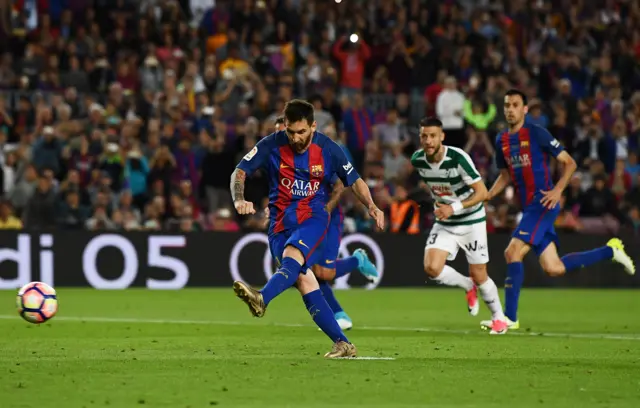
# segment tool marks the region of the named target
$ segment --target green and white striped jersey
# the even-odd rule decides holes
[[[450,204],[457,201],[463,201],[473,194],[473,189],[469,186],[482,179],[470,157],[464,150],[455,147],[442,145],[445,150],[443,160],[439,163],[429,163],[422,148],[411,156],[411,163],[422,179],[429,187],[432,196],[435,202],[446,204]],[[460,214],[453,215],[446,220],[436,222],[444,225],[453,226],[468,225],[486,221],[486,215],[483,203],[479,203],[474,206],[462,210]]]

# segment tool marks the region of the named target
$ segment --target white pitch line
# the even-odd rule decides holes
[[[160,324],[182,324],[205,325],[240,326],[267,327],[289,327],[293,328],[316,327],[308,324],[284,323],[277,323],[255,324],[245,322],[235,321],[198,320],[180,319],[164,319],[113,317],[91,317],[69,316],[57,316],[52,320],[57,321],[64,321],[108,323],[137,323]],[[507,335],[520,336],[589,339],[625,340],[632,341],[640,341],[640,334],[590,333],[527,332],[523,331],[509,331]],[[405,327],[383,326],[356,326],[355,330],[376,331],[426,332],[429,333],[442,333],[468,335],[489,335],[478,328],[478,331],[470,330],[459,330],[443,328],[429,327]],[[19,319],[19,315],[0,315],[0,319]]]
[[[380,357],[362,356],[359,356],[355,357],[342,357],[336,358],[334,359],[341,360],[378,360],[391,361],[396,360],[395,358],[391,357]]]

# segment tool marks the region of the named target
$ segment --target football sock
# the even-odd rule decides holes
[[[354,256],[351,256],[337,260],[336,261],[336,279],[346,275],[352,272],[358,268],[359,264],[358,259]]]
[[[329,282],[325,281],[319,280],[320,289],[326,301],[334,314],[338,313],[343,311],[343,309],[337,300],[334,294],[333,290],[330,285]]]
[[[607,245],[599,248],[588,251],[576,253],[571,253],[566,255],[561,258],[567,272],[579,268],[583,268],[605,260],[609,260],[613,258],[613,249]]]
[[[505,315],[513,322],[517,321],[517,312],[520,292],[524,279],[524,268],[522,262],[516,262],[507,264],[507,277],[505,280]]]
[[[315,290],[303,296],[303,300],[308,311],[316,324],[334,343],[338,341],[344,341],[348,342],[348,340],[339,326],[328,304],[320,290]]]
[[[472,289],[474,285],[472,280],[468,277],[464,276],[448,265],[445,265],[442,271],[439,276],[433,279],[440,284],[451,286],[455,286],[463,288],[466,292]]]
[[[494,281],[490,277],[484,283],[478,286],[479,291],[482,298],[492,314],[492,320],[503,320],[504,316],[499,296],[498,289]]]
[[[275,272],[261,291],[265,305],[266,306],[272,300],[287,289],[294,285],[297,280],[302,268],[302,267],[295,259],[288,257],[283,259],[282,263],[279,269]]]

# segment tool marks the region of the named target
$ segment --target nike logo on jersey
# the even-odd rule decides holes
[[[281,164],[280,167],[282,169],[288,168],[291,167],[285,164]]]
[[[333,260],[325,260],[325,263],[330,264],[334,262]]]
[[[519,230],[519,234],[522,235],[529,235],[529,234],[528,232],[520,231]]]
[[[298,243],[308,249],[310,248],[301,240],[299,240]]]

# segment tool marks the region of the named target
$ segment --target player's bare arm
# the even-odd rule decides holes
[[[369,214],[376,222],[377,227],[381,230],[384,229],[385,224],[384,217],[384,213],[377,207],[373,201],[369,188],[365,182],[360,178],[350,187],[358,199],[358,200],[367,207]]]
[[[344,185],[341,180],[338,179],[334,185],[332,193],[330,198],[325,207],[327,212],[330,213],[335,209],[344,190],[345,190]]]
[[[510,183],[510,177],[509,173],[507,169],[502,169],[500,172],[498,177],[489,191],[486,197],[485,196],[485,201],[490,201],[501,193]]]
[[[544,206],[550,209],[555,207],[560,201],[563,192],[569,183],[577,167],[577,163],[575,161],[566,151],[562,151],[556,158],[563,166],[562,176],[560,178],[553,189],[549,191],[540,191],[543,195],[541,202]]]
[[[230,188],[233,201],[236,209],[238,213],[242,215],[249,214],[255,214],[255,210],[253,207],[253,203],[245,201],[244,195],[246,176],[246,172],[238,168],[236,168],[232,174],[231,179]]]
[[[485,202],[489,193],[483,181],[480,180],[470,185],[474,192],[471,196],[457,204],[459,206],[463,209],[469,208],[474,206],[481,202]],[[434,213],[437,218],[441,220],[445,220],[455,213],[455,209],[453,205],[440,205],[435,211]]]

